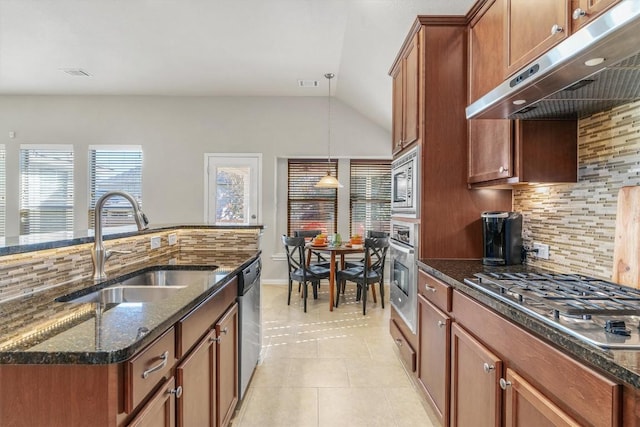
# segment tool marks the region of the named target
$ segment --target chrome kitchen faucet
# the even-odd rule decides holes
[[[143,230],[148,228],[148,220],[145,214],[140,210],[140,206],[132,195],[123,191],[111,191],[106,193],[97,200],[95,208],[94,245],[92,250],[93,270],[93,277],[94,281],[98,281],[106,279],[106,274],[104,270],[106,261],[113,253],[129,253],[121,251],[105,250],[103,243],[102,226],[102,210],[107,200],[115,196],[120,196],[129,201],[134,210],[134,218],[139,231]]]

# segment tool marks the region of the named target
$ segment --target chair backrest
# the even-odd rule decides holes
[[[367,237],[370,238],[378,238],[389,237],[389,233],[387,232],[371,230],[368,230],[367,233]]]
[[[379,237],[377,238],[367,238],[364,243],[365,251],[365,263],[364,261],[365,270],[376,271],[382,276],[385,264],[386,255],[389,247],[389,237]]]
[[[294,237],[314,238],[314,237],[322,233],[322,231],[320,230],[294,230]]]
[[[305,237],[290,237],[283,234],[282,239],[287,257],[288,268],[290,273],[299,269],[305,270],[306,263],[304,254],[305,250]]]

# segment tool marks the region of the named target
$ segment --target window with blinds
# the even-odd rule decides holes
[[[5,236],[6,234],[6,171],[6,153],[4,145],[0,145],[0,236]]]
[[[108,191],[124,191],[130,193],[142,207],[142,150],[140,146],[89,146],[89,173],[89,226],[93,227],[95,223],[95,206],[98,199]],[[102,213],[103,227],[110,227],[135,224],[133,209],[127,200],[121,197],[114,197],[107,200]]]
[[[337,189],[316,188],[315,185],[329,170],[333,176],[337,176],[337,161],[328,162],[324,160],[297,160],[289,159],[288,164],[288,235],[293,235],[294,230],[303,230],[318,229],[330,234],[335,232],[337,228]]]
[[[351,160],[350,167],[350,235],[359,234],[366,237],[366,232],[371,230],[389,232],[391,213],[391,160]]]
[[[21,145],[19,162],[20,174],[20,234],[26,234],[45,233],[59,231],[73,231],[73,209],[74,197],[73,174],[74,169],[73,150],[72,145]]]

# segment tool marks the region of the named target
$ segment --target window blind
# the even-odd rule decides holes
[[[0,236],[6,236],[6,151],[4,145],[0,145]]]
[[[391,160],[351,160],[350,167],[350,233],[365,236],[368,230],[389,232],[390,228],[391,208]]]
[[[74,201],[73,172],[73,147],[69,145],[58,145],[40,146],[22,145],[20,151],[20,234],[44,233],[58,231],[73,231],[73,205]]]
[[[334,233],[337,228],[337,189],[318,188],[314,186],[329,170],[333,176],[337,176],[337,161],[328,162],[324,160],[298,160],[290,159],[288,163],[288,235],[292,235],[295,230],[319,229],[326,233]]]
[[[124,191],[130,193],[142,207],[142,151],[140,146],[89,146],[89,226],[93,227],[95,223],[95,206],[98,199],[108,191]],[[133,209],[127,200],[121,197],[113,197],[107,201],[102,213],[103,226],[108,227],[135,224]]]

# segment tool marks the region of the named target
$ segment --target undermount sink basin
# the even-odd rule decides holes
[[[77,303],[90,303],[113,304],[132,302],[154,302],[163,300],[167,298],[177,291],[187,286],[143,286],[112,286],[87,294],[77,298],[68,300],[68,302]]]
[[[208,282],[212,274],[212,270],[168,270],[160,269],[141,273],[121,281],[116,284],[116,286],[154,286],[158,287],[182,285],[190,285],[204,282]]]

